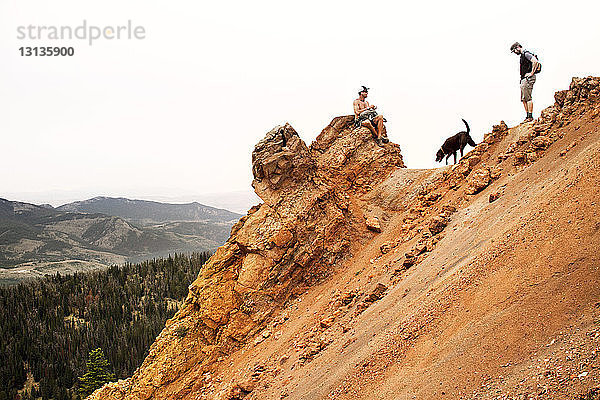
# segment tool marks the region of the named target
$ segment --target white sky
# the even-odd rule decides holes
[[[518,57],[509,52],[509,45],[516,40],[539,55],[543,68],[534,89],[535,115],[552,103],[554,91],[567,88],[572,76],[600,75],[599,2],[569,1],[557,6],[545,1],[462,2],[394,2],[310,1],[288,2],[162,1],[0,0],[0,197],[55,204],[99,195],[190,200],[208,194],[250,190],[252,146],[274,126],[289,121],[308,144],[334,116],[352,113],[351,104],[361,83],[371,87],[369,99],[387,117],[390,140],[400,144],[408,168],[434,168],[434,154],[446,137],[463,129],[462,116],[470,123],[475,142],[503,118],[511,127],[525,117],[519,98]],[[98,26],[126,24],[128,19],[146,29],[146,40],[97,41],[91,47],[84,41],[49,41],[17,40],[17,25],[80,25],[83,20]],[[19,46],[74,45],[75,57],[20,57]]]

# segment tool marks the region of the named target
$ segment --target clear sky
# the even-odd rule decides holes
[[[598,2],[501,1],[405,2],[303,1],[162,1],[0,0],[0,197],[53,204],[100,195],[155,199],[194,200],[208,194],[249,191],[252,177],[250,164],[252,147],[274,126],[289,121],[308,144],[334,116],[348,114],[361,83],[371,87],[369,99],[388,120],[389,139],[400,144],[408,168],[435,168],[434,155],[445,138],[463,129],[461,117],[469,121],[476,142],[503,118],[511,127],[525,117],[519,98],[518,57],[508,51],[515,39],[538,55],[544,67],[534,88],[535,118],[542,108],[552,104],[554,91],[566,88],[572,76],[600,75],[600,7]],[[18,39],[18,26],[80,26],[83,20],[100,27],[132,24],[144,27],[145,39],[98,40],[90,46],[85,40]],[[19,46],[74,46],[74,57],[21,57]]]

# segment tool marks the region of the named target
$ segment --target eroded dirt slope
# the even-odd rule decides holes
[[[397,144],[378,148],[364,129],[351,130],[349,117],[336,118],[308,148],[289,125],[273,129],[253,152],[254,187],[265,203],[251,211],[233,230],[231,239],[211,259],[191,288],[187,301],[157,339],[147,359],[132,378],[109,385],[95,393],[93,398],[138,399],[303,399],[572,398],[600,385],[600,295],[599,134],[600,94],[598,78],[574,79],[568,91],[557,92],[555,105],[545,110],[539,121],[509,128],[502,122],[456,165],[432,170],[406,170]]]

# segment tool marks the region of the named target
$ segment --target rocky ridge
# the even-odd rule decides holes
[[[398,145],[376,146],[366,129],[350,130],[351,117],[336,117],[308,148],[289,124],[274,129],[257,145],[253,154],[254,189],[265,203],[254,208],[233,227],[231,237],[210,260],[190,288],[188,298],[151,347],[150,354],[132,378],[105,386],[91,397],[100,399],[201,398],[235,399],[248,398],[371,398],[374,389],[380,398],[396,398],[400,390],[411,398],[464,398],[469,389],[476,398],[561,398],[525,385],[520,393],[511,391],[500,378],[490,383],[475,372],[455,371],[457,386],[448,388],[408,376],[397,382],[391,374],[425,374],[435,366],[420,370],[415,365],[419,351],[434,352],[441,336],[421,340],[444,323],[444,317],[462,304],[465,289],[477,290],[474,283],[485,279],[485,270],[501,270],[507,263],[496,262],[522,242],[517,229],[529,202],[544,202],[545,185],[557,186],[558,177],[539,185],[539,194],[520,195],[526,178],[533,182],[541,172],[532,167],[545,158],[557,141],[571,140],[556,155],[564,159],[577,145],[593,150],[593,137],[597,138],[600,92],[598,78],[574,78],[568,90],[556,93],[556,103],[542,112],[540,120],[509,129],[503,121],[454,166],[432,170],[405,170]],[[572,387],[582,392],[598,379],[597,373],[590,373],[586,385]],[[543,226],[542,210],[526,217]],[[590,297],[580,297],[580,305],[587,307],[595,289],[586,289]],[[503,204],[521,195],[521,206]],[[467,325],[480,322],[474,312],[466,321]],[[397,360],[403,360],[413,366],[402,371]],[[494,372],[495,363],[486,356],[487,368]],[[516,346],[525,348],[529,342],[522,338]],[[450,340],[445,347],[459,346],[453,354],[461,347]],[[558,168],[541,162],[539,168]],[[483,345],[492,353],[496,344]],[[508,397],[492,397],[504,391]],[[543,336],[534,328],[533,336]],[[501,329],[511,329],[506,322]]]

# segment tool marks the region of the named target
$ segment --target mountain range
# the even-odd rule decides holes
[[[227,239],[232,225],[242,215],[225,210],[194,203],[184,204],[171,204],[122,198],[96,197],[92,199],[67,204],[54,208],[48,205],[40,205],[0,199],[0,281],[14,282],[26,277],[58,272],[77,265],[98,266],[138,261],[175,252],[205,251],[215,249]]]

